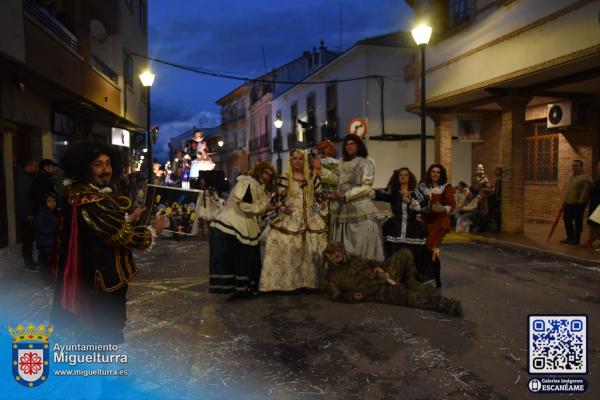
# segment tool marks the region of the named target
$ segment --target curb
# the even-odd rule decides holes
[[[535,247],[507,241],[470,234],[453,232],[447,235],[449,240],[444,240],[444,243],[468,243],[472,242],[490,245],[506,249],[528,252],[564,261],[577,263],[596,268],[600,268],[600,262],[577,256],[560,253]]]

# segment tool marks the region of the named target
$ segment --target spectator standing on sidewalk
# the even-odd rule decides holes
[[[489,229],[495,233],[500,232],[501,226],[501,214],[502,192],[502,183],[503,167],[496,167],[495,171],[495,175],[496,179],[494,185],[494,190],[492,196],[492,202],[491,211],[493,216],[492,221],[489,225],[495,225]]]
[[[40,268],[40,277],[45,281],[49,283],[53,281],[51,275],[49,266],[51,254],[54,246],[56,234],[60,224],[60,216],[57,207],[57,194],[49,193],[45,196],[45,205],[39,208],[34,219],[35,242],[38,250],[38,261]]]
[[[589,213],[590,217],[600,206],[600,161],[596,167],[596,178],[594,182],[590,194],[590,198]],[[590,228],[590,233],[588,241],[587,240],[586,245],[593,247],[595,241],[600,239],[600,223],[596,222],[591,219],[588,219],[588,224]],[[596,247],[596,251],[600,251],[600,247]]]
[[[53,176],[57,169],[58,164],[49,159],[44,159],[40,161],[38,168],[38,172],[33,181],[33,189],[32,193],[33,199],[33,215],[36,215],[38,210],[46,205],[46,195],[49,193],[57,193],[56,185],[53,179]]]
[[[583,217],[585,209],[589,200],[589,196],[591,187],[591,178],[583,171],[583,162],[580,160],[574,160],[572,163],[573,174],[565,186],[564,197],[564,212],[563,217],[567,238],[559,242],[570,245],[579,245],[583,226]]]
[[[33,261],[33,244],[34,240],[33,219],[33,196],[32,198],[33,183],[37,166],[37,162],[33,160],[28,160],[21,166],[17,166],[15,170],[15,211],[17,222],[22,238],[22,254],[24,261],[26,270],[35,271],[37,269]]]

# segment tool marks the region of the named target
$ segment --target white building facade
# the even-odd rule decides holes
[[[409,167],[419,179],[420,163],[420,117],[406,110],[406,106],[414,101],[414,81],[405,81],[404,76],[404,67],[413,62],[415,50],[406,32],[397,32],[360,41],[339,57],[308,77],[304,82],[295,86],[272,100],[271,106],[272,120],[281,119],[283,125],[274,136],[274,148],[278,150],[276,137],[281,137],[280,151],[273,151],[273,163],[279,160],[285,167],[290,149],[294,147],[313,147],[319,140],[327,138],[337,143],[339,157],[341,154],[341,141],[350,130],[349,126],[354,119],[360,118],[367,122],[367,148],[376,165],[375,187],[384,187],[393,171],[401,167]],[[471,143],[456,143],[453,147],[453,181],[470,180]],[[434,163],[433,132],[433,121],[427,120],[427,165]]]

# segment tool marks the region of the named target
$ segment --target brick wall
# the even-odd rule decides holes
[[[441,115],[434,118],[435,124],[435,147],[434,151],[435,155],[435,162],[441,164],[446,168],[447,174],[448,182],[452,182],[452,126],[454,119],[454,117],[450,115]]]
[[[559,149],[558,182],[550,184],[525,182],[524,197],[524,215],[525,221],[533,221],[548,222],[553,221],[562,203],[562,192],[565,185],[572,173],[571,164],[574,159],[581,159],[584,164],[584,169],[590,176],[594,172],[595,166],[600,160],[600,126],[598,106],[588,108],[588,110],[584,128],[566,128],[559,138]],[[502,122],[501,115],[489,115],[483,120],[481,136],[482,142],[473,144],[472,151],[472,170],[474,171],[477,164],[482,163],[492,185],[494,181],[494,171],[497,166],[502,166],[502,157],[501,153],[502,143],[501,134]]]
[[[588,118],[583,129],[567,128],[560,135],[559,140],[558,181],[554,184],[525,184],[525,220],[532,220],[553,221],[562,203],[563,188],[572,174],[571,164],[573,160],[578,159],[583,160],[585,172],[592,176],[598,158],[593,151],[599,147],[599,137],[597,113],[588,113]]]
[[[481,138],[483,142],[477,143],[473,143],[472,150],[472,156],[471,161],[472,165],[471,171],[475,171],[476,166],[481,163],[484,166],[485,172],[493,186],[495,179],[494,173],[496,167],[502,166],[501,147],[502,149],[501,132],[502,124],[501,113],[490,115],[483,119],[481,127]]]

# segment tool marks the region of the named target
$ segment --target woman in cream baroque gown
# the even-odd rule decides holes
[[[301,150],[293,150],[290,155],[287,167],[278,184],[278,193],[283,206],[277,217],[270,224],[264,256],[259,291],[290,291],[302,288],[319,288],[318,271],[321,255],[327,244],[327,226],[323,218],[325,207],[324,201],[317,207],[317,194],[320,190],[319,177],[311,176],[306,153]]]

